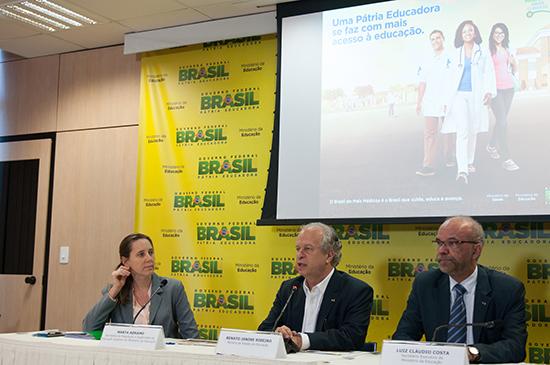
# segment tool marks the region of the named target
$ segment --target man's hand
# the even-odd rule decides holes
[[[480,356],[479,351],[478,349],[474,347],[469,346],[467,347],[468,351],[467,351],[469,362],[477,362],[480,360]]]
[[[276,328],[275,332],[281,333],[284,339],[289,339],[297,345],[298,349],[302,349],[302,339],[301,334],[297,332],[290,329],[289,327],[285,326],[281,326]]]
[[[302,338],[300,334],[294,331],[293,330],[293,334],[291,338],[291,339],[297,346],[300,350],[302,347]]]
[[[281,326],[276,328],[275,332],[281,333],[284,339],[285,338],[292,338],[294,333],[296,333],[286,326]]]

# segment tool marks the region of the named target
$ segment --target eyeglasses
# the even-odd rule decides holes
[[[451,249],[454,249],[460,246],[465,243],[476,244],[480,243],[479,241],[465,240],[461,240],[451,239],[444,241],[436,238],[433,242],[439,249],[443,246],[445,246]]]

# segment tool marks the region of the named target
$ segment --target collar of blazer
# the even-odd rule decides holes
[[[484,266],[478,264],[478,273],[475,294],[473,316],[473,322],[476,323],[487,321],[486,315],[489,305],[492,300],[491,294],[492,289],[487,270]],[[435,284],[437,290],[435,292],[438,297],[437,300],[437,323],[448,323],[450,314],[450,301],[449,278],[447,274],[440,272],[441,274]],[[474,327],[473,330],[474,343],[478,343],[482,328],[480,327]]]
[[[335,269],[335,270],[326,288],[318,315],[316,325],[316,330],[320,331],[324,331],[326,322],[329,316],[331,311],[335,306],[340,299],[341,299],[340,294],[344,286],[344,278],[343,280],[344,273],[340,272]]]
[[[159,288],[160,282],[163,278],[154,273],[153,272],[152,278],[152,282],[151,293],[158,289],[158,290],[151,300],[150,313],[149,319],[151,324],[154,322],[157,313],[161,303],[163,299],[163,292],[166,288]]]
[[[492,286],[489,277],[488,270],[484,267],[478,264],[478,274],[475,293],[474,306],[473,323],[484,322],[495,318],[487,318],[487,312],[492,300]],[[484,329],[481,327],[473,327],[473,333],[474,343],[479,342],[481,331]]]
[[[343,280],[344,273],[335,269],[334,273],[330,279],[324,294],[322,302],[319,311],[316,324],[316,331],[323,331],[327,319],[332,309],[340,299],[340,293],[344,286],[344,278]],[[300,329],[303,318],[305,303],[305,294],[303,288],[304,280],[305,280],[303,276],[299,276],[292,281],[291,285],[298,285],[298,292],[296,293],[298,297],[294,305],[294,309],[300,316]]]
[[[449,276],[446,274],[438,270],[440,274],[439,278],[435,282],[435,289],[433,293],[435,301],[436,319],[437,317],[436,325],[445,324],[449,322],[450,313],[450,309],[451,303],[450,304]],[[430,333],[429,336],[431,340],[432,334]]]
[[[163,298],[163,293],[166,288],[160,288],[156,294],[151,298],[150,307],[149,320],[150,324],[154,324],[155,317],[162,302]],[[123,308],[123,315],[125,323],[132,323],[133,317],[134,317],[133,310],[133,295],[131,290],[129,294],[130,296],[128,302],[122,306]],[[165,278],[159,276],[155,273],[152,274],[151,294],[155,292],[160,286],[160,281]]]

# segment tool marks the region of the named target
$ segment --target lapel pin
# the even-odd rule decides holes
[[[334,302],[337,300],[335,298],[331,298],[331,302],[335,303]]]
[[[480,302],[483,303],[481,304],[485,306],[488,304],[484,301]]]

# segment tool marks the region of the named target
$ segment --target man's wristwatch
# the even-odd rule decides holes
[[[468,346],[467,349],[468,349],[468,353],[471,355],[472,359],[472,361],[477,361],[480,359],[480,355],[479,351],[476,347],[470,346]]]

